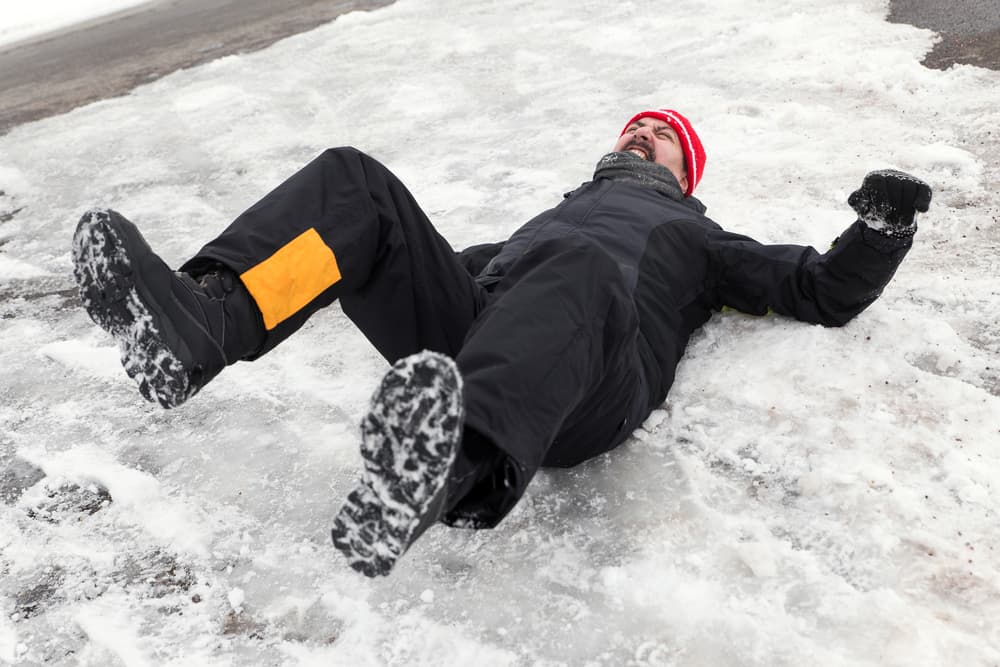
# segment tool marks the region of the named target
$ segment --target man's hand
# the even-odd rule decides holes
[[[927,212],[931,201],[932,191],[929,185],[923,181],[901,171],[886,169],[871,172],[867,174],[860,188],[852,193],[848,200],[849,205],[855,210],[863,223],[887,236],[899,238],[911,237],[916,231],[915,217],[917,212]]]

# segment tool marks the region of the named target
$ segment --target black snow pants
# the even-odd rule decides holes
[[[313,313],[339,299],[342,309],[390,363],[426,348],[454,357],[464,379],[465,433],[456,468],[457,492],[444,521],[480,527],[494,527],[518,501],[539,466],[571,466],[620,445],[649,412],[649,396],[638,352],[638,317],[618,266],[605,252],[588,243],[566,238],[542,243],[519,259],[499,282],[482,285],[434,228],[402,183],[379,162],[353,148],[327,150],[237,218],[225,231],[201,250],[183,270],[218,261],[241,275],[262,311],[267,331],[262,355],[300,328]]]

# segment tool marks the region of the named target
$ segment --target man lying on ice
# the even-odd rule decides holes
[[[689,120],[674,110],[645,110],[628,121],[612,151],[599,160],[592,178],[516,231],[506,242],[477,246],[458,253],[436,231],[402,183],[380,163],[351,147],[327,150],[249,209],[175,272],[153,253],[135,226],[114,210],[92,210],[82,217],[73,240],[74,271],[84,305],[93,320],[118,340],[123,365],[146,398],[170,409],[188,400],[229,364],[261,357],[300,328],[313,313],[339,299],[344,312],[391,364],[362,422],[363,475],[333,522],[333,542],[354,568],[369,576],[385,575],[426,528],[436,522],[476,528],[495,527],[513,507],[540,466],[571,466],[619,446],[665,398],[690,335],[724,305],[753,315],[772,311],[826,327],[843,325],[877,299],[911,246],[916,211],[927,211],[932,194],[928,184],[895,170],[871,172],[847,201],[859,216],[824,254],[796,245],[766,245],[721,229],[692,195],[702,176],[706,153]]]

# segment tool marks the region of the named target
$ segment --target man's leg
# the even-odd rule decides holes
[[[518,501],[541,464],[569,466],[621,444],[648,409],[637,346],[638,318],[615,260],[590,243],[564,239],[540,244],[514,264],[472,326],[455,360],[414,355],[401,360],[383,380],[363,425],[365,476],[338,515],[332,532],[335,546],[348,556],[351,566],[369,576],[386,575],[422,532],[440,518],[450,525],[481,528],[495,526]],[[459,406],[464,407],[464,431],[457,425],[463,422]]]
[[[228,364],[265,353],[298,329],[313,313],[340,297],[344,309],[390,362],[424,348],[454,355],[483,300],[482,291],[455,259],[452,248],[439,236],[401,183],[383,165],[353,149],[329,149],[249,209],[175,274],[155,255],[132,224],[113,211],[95,211],[83,216],[74,239],[75,270],[85,307],[96,322],[118,338],[126,371],[137,381],[144,396],[172,408],[189,398]]]
[[[515,265],[472,325],[454,363],[442,356],[414,355],[400,360],[384,378],[362,427],[365,474],[336,518],[332,534],[335,547],[347,556],[352,567],[368,576],[385,576],[421,533],[440,518],[453,526],[494,527],[517,502],[540,465],[572,465],[622,443],[648,409],[637,349],[637,317],[616,262],[591,244],[565,240],[542,243]],[[424,439],[421,434],[430,432],[437,435]]]
[[[484,299],[482,290],[459,264],[449,243],[439,235],[404,185],[379,162],[352,147],[327,150],[244,213],[181,268],[187,270],[219,262],[237,272],[263,313],[267,339],[258,354],[268,351],[298,329],[314,313],[339,298],[344,311],[390,363],[425,348],[454,356]]]
[[[85,214],[74,239],[74,257],[83,300],[93,318],[122,342],[123,360],[145,395],[170,408],[189,397],[229,363],[265,353],[297,330],[312,314],[339,297],[346,312],[387,359],[398,362],[384,378],[362,425],[364,473],[334,522],[333,541],[356,568],[370,575],[385,574],[415,538],[437,519],[449,498],[453,463],[463,479],[475,479],[485,453],[481,442],[469,454],[459,452],[462,433],[461,380],[450,357],[423,349],[455,354],[486,297],[398,180],[383,166],[352,148],[327,151],[258,202],[175,273],[155,255],[132,224],[111,210]],[[234,307],[251,311],[232,318]]]
[[[563,239],[539,244],[516,263],[498,287],[491,302],[476,320],[456,361],[464,381],[466,429],[502,450],[506,457],[492,468],[492,473],[466,489],[443,519],[448,523],[481,527],[495,526],[517,502],[540,465],[570,466],[610,449],[623,442],[648,411],[648,397],[638,352],[638,318],[617,264],[605,252],[588,243]]]

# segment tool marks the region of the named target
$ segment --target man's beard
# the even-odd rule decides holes
[[[623,148],[623,152],[627,152],[632,148],[637,148],[643,151],[646,155],[645,159],[651,162],[656,162],[655,149],[653,145],[640,140],[632,140]]]

